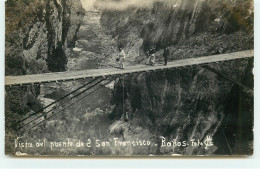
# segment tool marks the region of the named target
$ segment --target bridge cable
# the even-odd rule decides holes
[[[82,86],[73,91],[69,93],[57,100],[48,105],[33,113],[19,121],[20,122],[16,124],[20,124],[26,120],[37,114],[41,112],[45,109],[51,106],[52,105],[53,105],[59,101],[60,101],[65,98],[77,91],[92,83],[98,79],[99,78],[95,78],[95,79],[89,82],[88,82]]]
[[[78,99],[77,101],[76,101],[72,103],[68,106],[64,107],[65,108],[59,109],[61,110],[51,115],[50,117],[46,118],[37,124],[33,126],[31,126],[33,127],[29,129],[31,129],[41,123],[47,120],[57,114],[65,109],[71,105],[79,101]],[[69,101],[69,100],[67,101],[62,104],[60,104],[60,106],[63,105]],[[55,109],[57,108],[55,108],[51,110],[46,113],[46,114],[54,110]],[[81,94],[87,91],[88,90],[83,90],[85,91],[79,94]],[[77,96],[74,96],[74,97],[70,99],[70,100],[74,98]],[[35,120],[37,120],[36,118]],[[77,95],[78,97],[78,94]]]
[[[105,80],[106,79],[102,79],[100,80],[91,86],[79,93],[72,97],[68,100],[59,105],[60,106],[64,105],[64,104],[78,96],[82,94],[93,87]],[[21,129],[27,125],[42,117],[42,115],[39,115],[39,116],[29,122],[28,122],[19,128]],[[47,112],[43,114],[45,114],[45,115],[51,112],[56,109],[58,108],[56,107],[54,108],[53,108]]]
[[[27,132],[39,125],[49,119],[55,115],[59,113],[65,109],[71,106],[81,100],[93,93],[95,92],[104,86],[110,83],[115,79],[111,80],[108,82],[104,84],[103,85],[102,87],[100,84],[100,86],[91,92],[82,97],[76,101],[63,108],[58,112],[54,114],[42,121],[34,125],[25,131]]]

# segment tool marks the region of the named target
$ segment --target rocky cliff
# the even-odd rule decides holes
[[[128,114],[128,122],[115,121],[111,127],[110,133],[121,133],[126,140],[132,137],[147,138],[153,138],[159,146],[157,151],[148,151],[149,153],[166,154],[202,155],[209,154],[249,154],[253,152],[252,146],[253,134],[253,94],[246,91],[253,88],[253,61],[248,59],[226,63],[213,64],[209,67],[219,70],[218,74],[214,73],[204,66],[199,66],[182,69],[177,69],[161,72],[128,76],[117,81],[114,92],[114,100],[115,108],[111,115],[111,119],[119,119]],[[123,45],[127,54],[127,61],[132,65],[146,61],[145,53],[151,46],[155,46],[157,62],[163,62],[162,50],[167,44],[170,48],[170,59],[177,59],[232,52],[242,50],[253,49],[253,2],[237,0],[214,1],[206,0],[192,0],[152,1],[144,6],[133,5],[124,6],[124,1],[120,0],[118,5],[112,3],[107,5],[97,4],[103,11],[101,22],[109,34],[113,35],[119,45]],[[170,141],[176,139],[182,141],[203,140],[208,136],[213,136],[214,146],[206,150],[199,147],[180,147],[162,148],[159,137],[163,136]],[[227,76],[244,85],[248,88],[245,89],[233,82],[222,77]],[[133,151],[137,154],[143,153],[141,151]]]
[[[68,48],[73,47],[74,45],[76,34],[80,26],[81,20],[84,13],[80,0],[8,0],[6,3],[6,50],[5,54],[6,58],[6,75],[17,75],[48,72],[51,71],[60,71],[65,70],[67,61],[67,56],[69,53]]]
[[[76,34],[80,26],[84,12],[80,0],[8,0],[6,3],[6,38],[5,43],[6,47],[5,54],[5,71],[6,75],[20,75],[40,73],[56,71],[61,71],[66,69],[67,57],[76,40]],[[6,88],[5,102],[6,116],[6,129],[10,128],[15,131],[18,127],[17,121],[21,119],[27,112],[39,110],[42,106],[37,97],[40,91],[40,86],[34,85],[35,86],[16,87]]]
[[[128,121],[123,124],[125,128],[120,132],[126,140],[134,136],[138,138],[153,138],[154,142],[158,142],[158,151],[154,154],[175,154],[190,155],[194,154],[201,155],[213,154],[216,152],[220,154],[245,154],[252,153],[253,99],[253,95],[245,89],[235,84],[208,70],[202,66],[197,66],[184,69],[176,69],[163,72],[159,72],[147,74],[131,75],[125,78],[121,78],[116,84],[114,92],[114,104],[116,105],[111,115],[111,119],[120,120],[127,114]],[[245,60],[232,62],[223,67],[224,64],[214,64],[210,67],[221,69],[222,73],[228,74],[237,80],[246,85],[249,89],[253,89],[252,68],[252,61]],[[169,141],[176,139],[179,141],[204,140],[208,136],[213,137],[215,146],[208,149],[197,147],[191,147],[161,148],[160,136],[164,137]],[[120,126],[116,120],[112,127],[111,133],[118,133],[116,125]],[[241,74],[244,70],[248,70],[247,74]],[[232,73],[227,69],[232,66]],[[135,151],[138,155],[140,151]],[[155,151],[149,151],[151,154]]]
[[[117,38],[119,44],[123,45],[127,54],[128,60],[131,63],[141,62],[144,58],[144,54],[151,46],[155,46],[158,52],[157,56],[161,54],[160,50],[167,45],[174,46],[170,48],[172,54],[170,57],[174,59],[221,53],[234,51],[248,49],[253,47],[253,19],[254,15],[253,8],[253,1],[233,0],[219,0],[215,1],[207,0],[168,0],[164,1],[156,0],[145,1],[139,5],[137,3],[129,5],[128,1],[121,0],[112,5],[106,2],[114,2],[113,0],[107,1],[98,0],[97,6],[102,10],[101,24],[107,29],[107,32]]]

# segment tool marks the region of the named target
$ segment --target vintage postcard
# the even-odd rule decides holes
[[[254,125],[254,79],[253,75],[254,59],[254,0],[7,0],[5,6],[5,154],[13,156],[66,156],[70,157],[87,156],[132,156],[248,156],[253,155]]]

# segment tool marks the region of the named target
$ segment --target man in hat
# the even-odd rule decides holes
[[[164,53],[163,53],[165,64],[163,65],[167,65],[169,54],[169,50],[167,45],[164,49]]]
[[[150,65],[154,66],[155,64],[155,48],[150,48],[148,52],[147,51],[148,55],[148,61]]]

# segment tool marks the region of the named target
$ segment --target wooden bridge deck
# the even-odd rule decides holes
[[[254,50],[245,50],[247,51],[234,52],[234,53],[214,55],[210,56],[206,56],[195,58],[191,58],[179,60],[168,62],[167,67],[162,64],[157,64],[153,66],[142,65],[142,64],[134,66],[127,66],[126,69],[109,68],[101,69],[86,70],[76,71],[71,71],[51,73],[37,74],[32,75],[14,76],[5,76],[5,85],[8,86],[15,85],[36,84],[43,83],[58,82],[81,79],[97,77],[103,76],[120,75],[139,72],[145,72],[149,71],[162,70],[172,68],[189,66],[194,65],[211,63],[246,58],[250,58],[254,56]]]

